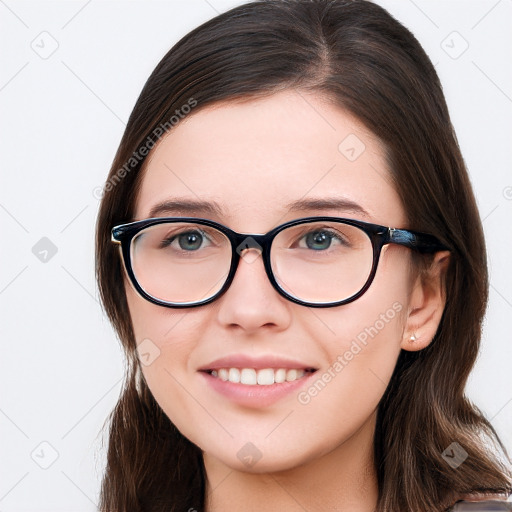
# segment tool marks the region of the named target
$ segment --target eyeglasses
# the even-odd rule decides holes
[[[278,293],[292,302],[309,307],[331,307],[346,304],[359,298],[370,286],[375,276],[382,247],[391,243],[407,247],[422,253],[431,253],[448,249],[432,235],[401,229],[396,229],[351,219],[332,217],[309,217],[290,221],[280,225],[265,234],[246,234],[238,233],[212,220],[186,217],[164,217],[143,220],[116,226],[112,229],[112,242],[120,244],[126,271],[134,287],[142,297],[157,305],[179,308],[200,306],[212,302],[226,292],[233,280],[241,257],[248,262],[253,261],[261,254],[268,278]]]

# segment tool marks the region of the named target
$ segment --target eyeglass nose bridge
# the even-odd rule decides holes
[[[266,235],[262,235],[238,234],[235,247],[236,252],[240,258],[244,259],[245,262],[250,263],[254,262],[258,257],[264,253],[268,241]]]
[[[246,263],[252,264],[261,256],[268,279],[278,292],[282,293],[273,275],[270,262],[270,252],[272,243],[275,236],[275,230],[265,234],[260,234],[240,233],[232,232],[231,237],[233,256],[233,265],[231,279],[228,280],[230,285],[241,259]]]
[[[281,295],[290,300],[294,301],[294,298],[288,295],[278,284],[272,270],[270,260],[270,251],[272,243],[277,231],[274,230],[266,234],[260,234],[238,233],[232,231],[229,235],[231,239],[233,256],[232,267],[227,279],[220,293],[223,294],[229,289],[234,279],[241,259],[246,263],[253,264],[261,255],[266,276],[274,289]]]

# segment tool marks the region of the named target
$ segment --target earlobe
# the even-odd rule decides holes
[[[431,343],[437,331],[444,309],[446,301],[445,290],[445,277],[451,254],[447,251],[440,251],[434,255],[430,267],[416,276],[411,293],[409,304],[409,311],[402,339],[401,348],[410,351],[418,351],[423,349]]]

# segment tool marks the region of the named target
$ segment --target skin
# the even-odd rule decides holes
[[[159,307],[141,298],[126,280],[126,292],[137,344],[148,338],[160,352],[151,364],[142,367],[145,379],[159,404],[182,433],[203,450],[208,480],[208,511],[224,510],[259,510],[266,505],[274,510],[301,511],[373,511],[377,501],[377,487],[372,450],[377,405],[392,374],[400,350],[421,350],[433,339],[444,308],[442,277],[449,256],[438,252],[429,271],[420,276],[411,263],[411,250],[391,244],[383,249],[376,278],[368,291],[355,302],[334,308],[314,309],[295,304],[278,295],[267,279],[261,258],[242,259],[229,291],[209,305],[184,310]],[[329,215],[353,218],[393,227],[408,228],[406,213],[390,181],[383,146],[357,120],[316,94],[294,91],[285,91],[255,100],[225,103],[193,112],[170,132],[153,151],[144,172],[136,204],[136,219],[147,218],[152,207],[169,198],[216,200],[226,213],[220,216],[200,212],[169,212],[164,215],[208,217],[242,233],[264,233],[286,221],[306,216]],[[236,405],[206,385],[197,369],[219,357],[239,353],[255,356],[273,354],[296,358],[318,368],[318,375],[328,371],[339,355],[343,355],[366,326],[371,326],[397,303],[401,310],[388,321],[308,404],[301,404],[293,392],[269,407],[253,408]],[[367,214],[350,210],[315,210],[288,212],[282,205],[303,198],[342,197],[359,204]],[[337,147],[350,134],[355,134],[366,146],[361,155],[351,162]],[[252,467],[245,466],[236,454],[249,441],[263,455]]]

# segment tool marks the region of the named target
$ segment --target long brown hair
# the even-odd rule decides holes
[[[178,431],[155,401],[142,376],[123,284],[122,261],[110,238],[110,230],[115,224],[133,220],[134,204],[145,155],[141,148],[153,146],[173,116],[178,123],[187,105],[196,105],[191,113],[216,102],[268,95],[284,89],[315,91],[354,115],[383,142],[394,183],[406,210],[410,228],[434,234],[453,252],[445,283],[447,301],[443,318],[433,342],[421,352],[402,352],[379,408],[375,438],[375,458],[379,489],[378,511],[441,511],[458,496],[470,492],[511,492],[512,486],[509,472],[483,444],[482,436],[505,452],[491,425],[464,396],[464,387],[479,350],[482,320],[487,302],[488,280],[483,232],[473,193],[435,69],[414,36],[382,8],[366,0],[273,0],[248,3],[215,17],[186,35],[167,53],[150,76],[133,109],[107,181],[97,223],[97,277],[103,305],[120,338],[127,357],[126,379],[122,394],[110,418],[107,463],[101,491],[101,511],[115,512],[205,510],[206,478],[201,451]],[[463,464],[454,470],[441,455],[455,441],[469,454]]]

